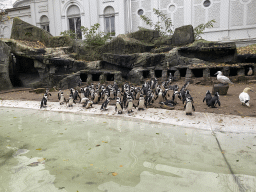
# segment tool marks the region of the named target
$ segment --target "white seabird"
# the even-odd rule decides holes
[[[250,107],[249,100],[250,102],[250,97],[248,93],[249,89],[251,92],[252,90],[248,87],[244,89],[242,93],[240,93],[239,98],[242,104],[242,105],[246,105],[246,106]]]
[[[225,84],[233,84],[228,77],[224,76],[221,71],[216,71],[218,72],[214,74],[217,75],[217,79],[220,83]]]

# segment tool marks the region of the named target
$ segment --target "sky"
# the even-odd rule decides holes
[[[0,0],[0,9],[12,8],[12,4],[17,0]]]

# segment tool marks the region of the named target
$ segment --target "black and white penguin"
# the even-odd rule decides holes
[[[116,105],[115,110],[116,112],[117,110],[118,114],[122,114],[123,110],[123,105],[119,97],[118,97],[116,101]]]
[[[132,110],[133,106],[136,110],[136,106],[133,104],[133,100],[131,96],[129,95],[128,94],[127,101],[126,108],[128,112],[129,113],[133,112]]]
[[[59,98],[59,103],[60,105],[65,104],[63,103],[67,101],[66,100],[64,96],[63,92],[61,92]]]
[[[72,94],[70,94],[69,98],[66,103],[67,103],[68,108],[69,107],[73,107],[73,105],[75,102]]]
[[[100,95],[97,89],[94,93],[94,94],[92,99],[94,104],[97,104],[98,103],[100,99]]]
[[[44,94],[47,94],[47,97],[51,96],[51,92],[50,94],[49,89],[46,89],[46,93]]]
[[[41,105],[40,108],[45,107],[47,107],[47,101],[48,97],[47,99],[47,93],[45,93],[41,101]]]
[[[79,102],[81,102],[81,97],[79,95],[78,91],[72,88],[70,90],[70,94],[72,94],[73,98],[74,101],[78,99],[79,97]]]
[[[144,110],[147,106],[145,102],[144,96],[141,94],[139,98],[138,104],[137,108],[138,106],[138,110]]]
[[[88,99],[86,103],[85,102],[84,106],[87,110],[88,108],[92,108],[93,101]]]
[[[177,104],[177,102],[178,104],[177,99],[180,93],[176,90],[176,92],[174,89],[173,93],[172,98],[173,103]]]
[[[213,98],[208,102],[208,107],[216,108],[217,104],[220,106],[221,105],[219,99],[219,95],[217,91],[214,96],[215,97],[211,97]]]
[[[108,97],[103,103],[100,109],[101,110],[107,110],[107,106],[110,100],[109,99]]]
[[[192,112],[195,111],[194,104],[193,106],[193,101],[191,97],[187,97],[185,103],[184,107],[186,115],[192,115]]]
[[[206,95],[204,99],[203,98],[203,102],[206,101],[206,105],[208,105],[208,103],[212,98],[210,91],[208,90],[206,93]]]

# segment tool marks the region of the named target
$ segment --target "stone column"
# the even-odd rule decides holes
[[[87,74],[87,82],[88,84],[92,82],[92,74]]]
[[[155,70],[150,70],[150,76],[151,78],[155,78]]]
[[[192,81],[193,74],[191,69],[187,68],[186,72],[185,81],[186,82],[190,81],[191,83]]]
[[[106,79],[106,74],[101,74],[99,78],[99,80],[101,84],[105,83]]]
[[[122,75],[120,73],[116,73],[115,75],[114,73],[114,81],[118,84],[122,82]]]
[[[176,70],[174,74],[174,80],[177,81],[181,78],[180,75],[180,74],[179,70]]]
[[[167,70],[162,70],[162,80],[167,80],[168,77]]]
[[[12,84],[10,80],[9,73],[9,62],[10,52],[11,50],[4,42],[0,41],[0,83],[0,90],[9,89],[13,88],[12,87]]]

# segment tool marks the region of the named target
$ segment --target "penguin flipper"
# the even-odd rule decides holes
[[[80,101],[78,102],[81,102],[81,98],[78,93],[77,97],[78,96]]]
[[[195,112],[195,108],[193,104],[192,103],[192,108]]]
[[[40,108],[44,107],[43,106],[43,99],[41,102]]]
[[[203,100],[203,103],[206,99],[206,96]]]
[[[221,104],[219,100],[217,102],[220,107],[221,105]]]
[[[58,92],[58,100],[60,100],[60,94]]]

